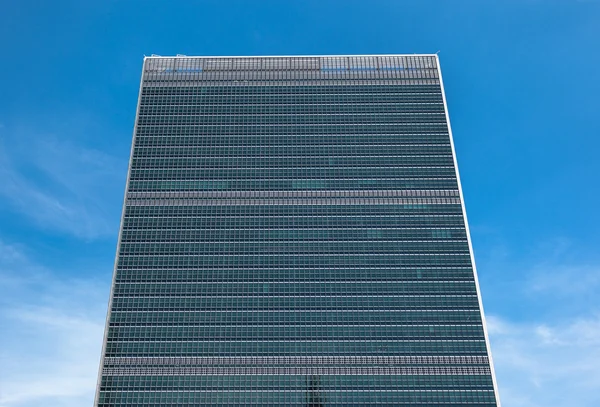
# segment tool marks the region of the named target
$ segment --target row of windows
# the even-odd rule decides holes
[[[377,219],[385,218],[387,222],[424,222],[428,220],[440,220],[449,221],[457,219],[462,223],[462,212],[460,204],[439,204],[435,205],[419,204],[391,204],[387,205],[268,205],[258,206],[246,205],[224,206],[217,205],[203,206],[126,206],[126,217],[159,217],[166,222],[170,216],[181,217],[194,217],[209,216],[216,213],[219,217],[242,216],[248,221],[260,221],[267,222],[271,220],[296,228],[297,224],[294,220],[299,217],[306,217],[316,225],[332,226],[340,219],[343,225],[349,222],[349,227],[355,221],[362,226],[367,227]],[[251,216],[267,217],[266,219],[249,217]],[[426,226],[427,222],[421,225]]]
[[[230,106],[191,106],[187,105],[175,106],[141,106],[138,118],[145,122],[154,118],[159,119],[170,118],[173,122],[178,123],[182,120],[195,120],[199,124],[207,122],[250,122],[269,123],[273,122],[318,123],[322,122],[326,123],[335,122],[353,123],[358,122],[365,124],[374,122],[379,123],[391,122],[394,117],[401,123],[421,122],[426,123],[438,122],[446,118],[442,105],[435,104],[411,105],[407,107],[395,104],[387,105],[363,105],[359,107],[351,105],[346,107],[330,105],[282,106],[275,105],[271,108],[250,105],[234,107]]]
[[[186,207],[268,207],[279,206],[290,208],[301,206],[352,206],[359,207],[397,205],[403,205],[408,209],[429,209],[435,215],[435,208],[439,205],[459,205],[458,191],[450,188],[436,190],[427,188],[418,190],[413,189],[347,190],[284,190],[254,191],[247,190],[235,191],[127,191],[127,205],[141,207],[171,206]],[[293,214],[293,209],[287,213]]]
[[[232,146],[182,147],[142,147],[134,149],[134,158],[174,158],[178,160],[189,158],[202,158],[234,156],[249,159],[254,157],[279,158],[298,156],[307,159],[314,157],[321,157],[334,158],[342,156],[349,157],[362,157],[367,156],[374,157],[381,156],[386,157],[393,156],[398,164],[427,166],[453,163],[452,156],[448,151],[438,154],[431,154],[418,151],[411,151],[404,145],[331,145],[326,147],[317,145],[259,146]]]
[[[269,93],[269,89],[284,94],[293,91],[325,89],[330,93],[345,87],[357,89],[368,87],[373,91],[378,92],[382,89],[394,89],[398,86],[406,87],[405,91],[435,86],[439,87],[438,71],[432,67],[425,69],[413,67],[380,67],[356,68],[324,66],[314,66],[307,70],[287,70],[271,69],[267,70],[245,69],[231,69],[227,67],[220,67],[216,69],[194,67],[190,69],[176,68],[170,66],[144,70],[144,94],[149,94],[152,89],[165,87],[182,90],[176,94],[183,94],[194,85],[200,89],[195,93],[226,94],[238,94],[249,88],[248,93]]]
[[[435,156],[403,156],[399,157],[385,156],[363,157],[365,156],[331,157],[291,156],[287,157],[238,157],[234,158],[226,157],[203,157],[159,158],[137,157],[132,160],[132,171],[139,171],[145,168],[167,170],[173,170],[179,168],[191,169],[204,168],[230,168],[239,169],[262,168],[292,168],[303,169],[307,167],[312,168],[321,168],[342,167],[346,168],[365,167],[393,167],[399,169],[413,169],[421,171],[444,169],[452,168],[452,157],[448,155],[439,155]]]
[[[145,274],[148,270],[162,270],[166,272],[177,272],[191,268],[197,269],[202,272],[216,269],[223,273],[237,269],[239,264],[251,274],[256,270],[271,270],[286,269],[290,268],[320,270],[325,267],[358,267],[362,268],[375,267],[403,268],[407,267],[430,268],[443,268],[470,267],[471,263],[462,259],[456,260],[452,259],[445,263],[435,260],[420,259],[413,261],[401,259],[395,263],[403,262],[408,264],[396,264],[392,261],[383,262],[379,261],[376,263],[391,263],[389,264],[356,264],[337,262],[340,264],[321,264],[315,261],[306,261],[288,258],[284,265],[267,259],[262,259],[258,262],[246,261],[239,259],[233,262],[223,263],[206,261],[205,259],[199,259],[189,256],[185,257],[167,256],[156,261],[146,256],[139,256],[134,258],[129,258],[119,264],[118,270],[137,273],[144,269]]]
[[[448,128],[437,125],[433,128],[423,124],[412,124],[400,126],[394,126],[393,131],[385,131],[378,126],[346,126],[343,132],[339,132],[339,126],[303,127],[304,131],[290,132],[288,126],[247,126],[240,131],[239,126],[226,127],[190,125],[174,125],[138,126],[136,130],[136,137],[195,136],[207,137],[212,135],[232,137],[236,136],[253,138],[261,136],[278,137],[311,137],[324,136],[335,137],[368,136],[375,137],[395,134],[397,142],[431,144],[448,143]]]
[[[383,125],[387,122],[405,126],[415,123],[426,125],[440,123],[445,123],[446,117],[444,113],[410,112],[352,113],[324,113],[320,114],[314,113],[282,114],[261,114],[257,113],[239,114],[234,113],[228,114],[215,114],[198,112],[187,114],[162,114],[156,113],[138,115],[138,124],[143,125],[156,123],[163,124],[167,123],[178,124],[191,124],[201,126],[214,124],[225,125],[266,125],[275,124],[279,125],[288,123],[296,125],[331,124],[342,123],[347,126],[355,124],[368,125]]]
[[[179,180],[183,181],[196,179],[213,180],[234,180],[240,182],[248,180],[270,180],[288,181],[288,179],[332,179],[336,180],[353,179],[429,179],[433,178],[442,179],[455,179],[455,170],[449,167],[445,169],[413,169],[391,168],[330,168],[288,169],[280,168],[258,169],[237,168],[229,169],[211,169],[203,168],[179,170],[166,169],[154,170],[132,170],[129,181],[148,180]]]
[[[358,294],[366,295],[433,294],[476,294],[474,283],[469,281],[413,281],[391,282],[335,282],[281,282],[247,283],[232,282],[228,283],[143,283],[137,284],[119,283],[112,289],[115,297],[124,295],[147,296],[163,295],[168,296],[212,296],[233,295],[237,296],[268,295],[354,295]]]
[[[189,207],[218,207],[226,206],[237,207],[258,206],[262,207],[283,206],[289,208],[300,206],[361,206],[359,207],[390,205],[404,205],[408,209],[430,209],[434,213],[437,205],[459,205],[458,190],[448,188],[439,190],[427,189],[365,190],[305,190],[233,191],[128,191],[127,196],[127,205],[142,207],[168,206]]]
[[[262,207],[281,206],[288,208],[293,208],[299,206],[356,206],[364,207],[373,206],[402,205],[409,209],[432,209],[439,205],[459,205],[458,190],[447,188],[439,190],[428,189],[364,190],[306,190],[296,191],[284,190],[256,191],[160,191],[135,191],[127,193],[127,205],[132,206],[165,206],[198,207],[232,206],[237,207],[258,206]]]
[[[368,166],[336,167],[316,167],[308,168],[281,166],[283,167],[258,167],[258,159],[238,159],[250,165],[235,167],[233,163],[234,159],[213,159],[197,159],[179,160],[173,163],[166,160],[150,160],[136,159],[137,163],[132,166],[131,177],[142,179],[181,178],[185,179],[202,178],[208,179],[215,178],[236,179],[259,178],[298,178],[302,179],[321,178],[332,178],[336,179],[353,178],[389,178],[406,179],[423,178],[427,179],[438,178],[446,179],[455,177],[454,169],[449,166],[429,166],[395,165],[387,167],[380,166],[373,168]],[[415,194],[399,193],[391,194],[377,193],[354,195],[364,197],[403,196],[407,198],[416,198],[427,193],[423,191],[415,191]],[[451,194],[430,193],[426,196],[458,196],[456,189],[450,188]],[[337,197],[347,197],[350,195],[346,193]]]
[[[358,269],[352,268],[331,268],[265,268],[241,269],[223,268],[182,269],[118,269],[115,277],[117,282],[158,282],[162,281],[181,282],[213,282],[230,281],[245,282],[296,281],[300,282],[307,281],[368,281],[441,280],[473,280],[473,270],[469,267],[459,267],[417,268],[413,267],[399,268],[382,268],[366,267]]]
[[[244,406],[248,405],[261,406],[319,406],[323,405],[332,406],[383,406],[387,405],[391,406],[406,405],[419,405],[423,403],[433,403],[437,406],[441,406],[446,403],[450,405],[474,405],[478,403],[488,406],[495,406],[494,394],[492,390],[486,390],[398,391],[393,390],[381,392],[373,392],[366,390],[327,391],[316,389],[309,392],[305,390],[251,391],[175,392],[148,391],[134,392],[100,392],[99,407],[133,406],[138,405],[153,406],[157,403],[164,403],[171,406],[178,405],[211,406],[223,405],[232,406],[237,405]]]
[[[420,290],[427,294],[434,294],[434,292],[447,290],[453,293],[459,293],[463,291],[474,292],[473,280],[455,280],[448,276],[436,280],[408,279],[397,279],[381,281],[373,281],[361,279],[354,281],[348,280],[316,281],[307,280],[304,276],[300,278],[295,274],[282,281],[238,281],[237,277],[243,277],[236,275],[232,281],[224,281],[223,275],[218,281],[191,281],[162,283],[164,282],[133,282],[123,281],[117,282],[114,288],[116,294],[122,295],[129,294],[146,294],[150,293],[163,294],[185,294],[202,293],[207,295],[216,295],[220,293],[236,293],[240,295],[269,293],[274,295],[294,293],[298,295],[306,295],[316,293],[324,295],[344,294],[351,295],[363,293],[369,295],[417,294]],[[246,276],[240,280],[247,279],[250,273]]]
[[[144,87],[161,86],[179,86],[184,87],[191,83],[200,83],[206,86],[237,87],[241,84],[245,86],[319,86],[401,84],[411,85],[416,84],[439,84],[437,69],[430,63],[426,66],[409,66],[405,63],[396,63],[379,67],[372,64],[363,67],[355,66],[349,66],[344,63],[321,63],[317,61],[308,61],[300,62],[301,66],[285,67],[279,64],[263,68],[259,67],[256,62],[243,62],[232,64],[232,61],[221,60],[208,62],[199,67],[196,62],[183,67],[178,63],[174,66],[169,60],[157,62],[152,60],[152,65],[144,70]]]
[[[260,72],[249,70],[224,70],[220,69],[203,71],[195,69],[189,70],[177,69],[173,70],[163,69],[152,69],[144,73],[144,87],[183,86],[195,82],[207,87],[217,86],[222,87],[238,87],[241,83],[247,88],[266,86],[337,86],[347,84],[357,84],[388,85],[400,84],[413,85],[430,85],[439,84],[437,73],[434,69],[420,70],[412,68],[386,68],[379,70],[364,70],[329,68],[324,68],[320,70],[314,69],[306,71],[288,71],[278,72],[273,70]],[[248,93],[255,93],[250,90]]]
[[[185,104],[172,105],[168,104],[140,104],[139,115],[156,115],[160,114],[175,115],[204,115],[208,114],[221,115],[233,114],[238,115],[246,115],[251,114],[262,115],[279,114],[298,115],[313,114],[392,113],[445,113],[442,102],[430,103],[399,102],[381,103],[369,103],[348,101],[325,103],[316,100],[312,103],[301,104],[297,102],[293,104],[239,104],[235,103],[224,105],[214,105],[199,100],[197,101],[189,101]]]
[[[106,347],[106,357],[131,357],[184,356],[270,356],[274,355],[287,356],[302,356],[309,355],[320,356],[353,355],[385,355],[389,356],[402,355],[487,355],[485,340],[460,340],[426,340],[404,341],[376,340],[352,341],[295,341],[291,340],[275,341],[248,340],[244,341],[227,341],[155,342],[107,342]]]
[[[253,228],[222,228],[218,229],[176,228],[165,227],[148,229],[128,228],[122,232],[121,239],[122,243],[180,243],[189,242],[193,243],[208,242],[261,242],[271,241],[275,242],[298,241],[304,241],[308,242],[321,241],[350,242],[354,241],[369,242],[377,241],[386,242],[434,242],[451,240],[457,242],[466,242],[466,235],[463,228],[450,229],[426,228],[383,228],[379,229],[339,228],[327,228],[322,226],[318,228],[301,228],[291,229],[295,223],[291,223],[285,228],[276,228],[272,229],[259,227]]]
[[[179,217],[175,214],[144,218],[144,213],[130,214],[124,221],[124,237],[131,231],[138,234],[144,229],[158,229],[167,233],[173,229],[185,234],[189,230],[203,229],[219,237],[215,230],[230,229],[236,229],[238,234],[247,233],[251,230],[268,228],[274,236],[278,230],[293,228],[297,230],[298,236],[308,236],[308,232],[302,230],[307,229],[329,231],[329,236],[335,236],[334,228],[345,230],[352,236],[352,230],[361,227],[377,228],[383,235],[388,236],[403,234],[402,229],[412,236],[419,235],[425,236],[428,232],[424,230],[418,231],[417,227],[432,227],[431,238],[434,234],[438,237],[449,236],[441,230],[448,228],[465,226],[461,217],[449,215],[442,215],[427,217],[401,217],[387,216],[363,218],[337,216],[316,218],[304,217],[292,219],[294,212],[290,210],[290,217],[280,216],[271,219],[267,214],[260,215],[250,212],[238,215],[224,214],[220,211],[214,210],[196,214],[186,214]],[[378,232],[373,231],[370,237],[375,238]],[[463,236],[455,231],[450,236]],[[144,235],[140,235],[152,238],[152,235]]]
[[[207,82],[216,80],[238,84],[240,82],[268,81],[268,83],[275,84],[285,79],[305,82],[309,80],[325,82],[337,79],[343,83],[362,83],[369,79],[408,78],[424,78],[435,77],[438,71],[435,66],[435,61],[430,57],[418,57],[398,59],[394,57],[378,58],[376,63],[372,56],[368,60],[353,58],[351,63],[346,57],[321,58],[311,57],[302,57],[291,60],[287,58],[268,59],[258,58],[249,59],[236,57],[230,58],[210,59],[206,58],[196,59],[178,57],[174,58],[150,59],[144,65],[144,81],[153,80],[164,82],[182,80]]]
[[[318,85],[279,85],[275,82],[264,86],[204,86],[202,81],[197,81],[194,85],[190,86],[171,85],[164,87],[152,87],[144,86],[142,90],[142,95],[167,95],[172,94],[176,95],[195,94],[213,94],[222,95],[243,93],[247,92],[263,94],[273,94],[277,95],[286,94],[312,93],[322,90],[325,94],[340,93],[371,93],[375,94],[392,92],[401,93],[427,92],[432,93],[440,93],[440,84],[424,85],[383,83],[388,78],[382,78],[381,85],[355,83],[344,80],[343,85],[328,83],[325,79]]]
[[[357,180],[367,183],[372,183],[378,180],[388,181],[393,180],[419,182],[454,179],[455,175],[451,168],[444,170],[436,169],[417,171],[411,169],[383,168],[354,168],[340,169],[336,168],[288,169],[275,168],[267,169],[197,169],[175,170],[132,170],[129,182],[144,180],[191,182],[199,178],[203,182],[208,181],[227,180],[234,184],[245,182],[278,181],[291,183],[295,182],[336,180],[335,181]]]
[[[376,104],[364,103],[321,104],[323,103],[284,105],[275,104],[269,105],[209,105],[200,103],[191,105],[141,105],[137,117],[148,119],[153,118],[170,117],[177,121],[184,117],[203,118],[209,116],[215,119],[231,120],[250,119],[261,122],[269,122],[273,120],[308,122],[337,119],[347,123],[359,121],[364,123],[381,122],[375,118],[387,120],[391,118],[399,118],[403,122],[411,122],[419,117],[421,122],[429,123],[431,119],[445,118],[445,112],[441,103],[384,103]]]
[[[354,166],[341,166],[337,165],[319,166],[314,165],[306,168],[285,166],[279,167],[265,167],[261,168],[236,166],[232,165],[228,168],[219,168],[224,164],[220,162],[217,168],[206,166],[182,169],[166,168],[150,168],[138,169],[136,165],[132,167],[131,177],[142,178],[190,178],[194,177],[207,179],[216,178],[291,178],[382,178],[405,177],[418,178],[441,177],[455,177],[455,171],[451,166],[439,167],[421,166],[417,167],[399,166],[387,166],[375,165],[358,167]]]
[[[489,374],[490,370],[488,366],[489,358],[484,356],[366,356],[357,355],[353,356],[279,356],[257,357],[253,356],[243,357],[164,357],[160,358],[130,357],[107,358],[104,362],[104,368],[125,368],[129,366],[136,369],[139,374],[145,368],[156,373],[159,368],[178,368],[183,371],[188,367],[194,368],[215,366],[252,368],[298,366],[304,364],[311,366],[310,371],[318,370],[323,368],[339,370],[339,366],[346,366],[344,372],[332,373],[333,375],[360,374],[364,367],[369,367],[369,374],[377,375],[382,374],[386,375],[395,374],[410,375],[414,374],[423,375],[448,375]],[[376,373],[373,367],[386,370],[381,373]],[[284,374],[280,368],[274,371]],[[227,371],[220,368],[219,372],[223,373]],[[311,373],[328,375],[329,373]],[[234,372],[226,374],[239,374]],[[172,374],[175,369],[170,370]],[[275,373],[265,373],[271,375]]]
[[[345,84],[341,86],[329,85],[307,86],[298,85],[296,86],[279,86],[275,85],[263,86],[202,86],[202,82],[198,82],[193,86],[186,86],[142,87],[142,96],[152,95],[234,95],[250,93],[264,95],[295,95],[321,93],[328,95],[335,94],[353,94],[357,93],[368,94],[379,94],[396,93],[403,94],[424,93],[441,94],[439,84],[431,85],[411,85],[405,84],[399,85],[387,84],[378,86],[376,85]]]
[[[182,237],[200,228],[219,236],[216,231],[226,229],[236,229],[240,235],[254,229],[269,228],[274,235],[278,230],[294,228],[301,234],[303,229],[307,229],[327,231],[336,228],[348,231],[350,237],[356,228],[365,227],[377,227],[383,234],[387,230],[398,230],[392,233],[400,235],[402,230],[406,230],[406,236],[424,236],[428,234],[425,230],[414,232],[416,227],[432,227],[430,237],[442,239],[453,237],[461,238],[463,232],[449,232],[446,228],[460,228],[464,226],[462,219],[443,215],[427,218],[425,222],[419,222],[419,218],[401,218],[390,216],[384,216],[373,218],[373,222],[365,223],[363,219],[336,217],[325,220],[321,219],[303,218],[292,220],[286,217],[271,218],[267,216],[255,217],[255,214],[250,213],[246,216],[228,216],[224,218],[216,211],[202,213],[202,218],[186,217],[155,217],[143,218],[139,216],[126,218],[123,232],[128,241],[136,239],[129,232],[150,239],[154,235],[145,235],[141,230],[158,229],[168,234],[170,230],[178,230]],[[376,240],[377,236],[376,232],[372,232],[370,239]],[[327,235],[332,237],[336,233]]]
[[[447,134],[448,129],[446,123],[394,123],[388,124],[375,122],[370,124],[356,123],[310,124],[299,125],[295,124],[272,124],[236,125],[200,124],[192,123],[188,124],[180,123],[142,124],[138,122],[137,132],[141,131],[158,134],[186,134],[178,132],[191,132],[191,134],[237,135],[241,134],[252,135],[315,134],[345,134],[414,133],[430,133]],[[178,126],[183,128],[177,130]]]
[[[301,107],[319,105],[329,106],[366,104],[377,106],[393,104],[407,107],[431,104],[443,104],[441,93],[395,93],[391,92],[370,94],[366,93],[341,94],[317,92],[298,94],[262,94],[249,92],[235,95],[182,94],[168,95],[141,95],[140,106],[148,107],[179,106],[199,105],[219,108],[232,107],[247,107],[268,108],[272,106],[283,107]]]
[[[448,272],[437,277],[430,276],[424,279],[420,271],[408,273],[388,273],[387,278],[380,276],[371,277],[365,272],[359,276],[353,275],[347,276],[341,273],[334,274],[330,273],[322,273],[323,275],[315,276],[316,270],[311,272],[274,270],[272,273],[268,274],[270,270],[260,270],[256,272],[248,270],[233,272],[229,269],[195,270],[186,272],[179,270],[164,270],[163,274],[156,270],[123,270],[119,269],[116,278],[117,284],[149,284],[153,283],[160,284],[168,283],[189,285],[194,284],[206,284],[227,283],[234,281],[239,284],[263,284],[262,292],[270,292],[268,284],[272,283],[279,284],[288,284],[293,283],[303,284],[307,283],[318,284],[336,284],[342,282],[356,284],[371,284],[380,283],[391,284],[395,283],[402,284],[410,282],[414,283],[439,282],[472,282],[472,274]],[[333,279],[327,279],[324,275],[329,276]],[[389,290],[383,290],[382,295]]]
[[[368,266],[372,267],[383,266],[391,267],[406,266],[470,266],[470,256],[466,254],[437,254],[433,255],[421,254],[400,254],[394,255],[386,254],[364,255],[347,254],[337,255],[326,254],[312,255],[291,255],[283,256],[258,254],[238,255],[234,253],[227,255],[155,255],[150,256],[144,255],[120,255],[118,261],[118,266],[135,266],[163,268],[168,267],[188,268],[193,267],[233,267],[262,268],[266,266],[279,267],[301,266],[306,267],[333,267],[337,266],[358,267]]]
[[[399,230],[388,229],[363,231],[355,229],[341,229],[337,231],[332,231],[327,229],[315,230],[304,229],[292,230],[277,229],[271,230],[261,230],[243,229],[233,230],[229,229],[201,230],[154,229],[145,231],[135,230],[127,230],[122,233],[121,242],[126,243],[167,243],[171,244],[190,243],[198,244],[204,242],[214,243],[219,242],[231,243],[236,242],[252,243],[259,242],[273,242],[282,243],[291,241],[296,242],[380,242],[384,243],[395,242],[404,242],[409,248],[411,242],[443,242],[449,240],[466,243],[466,238],[457,234],[453,237],[450,231],[444,230],[432,230],[419,233],[411,229]],[[162,250],[167,250],[164,246],[160,246]],[[384,237],[383,231],[387,232]],[[349,232],[345,236],[344,232]]]
[[[408,81],[370,80],[363,83],[344,81],[340,86],[338,81],[324,80],[313,83],[306,82],[291,84],[272,83],[265,85],[255,83],[251,85],[245,84],[241,86],[233,84],[231,80],[215,84],[215,81],[198,81],[188,86],[181,86],[173,81],[162,84],[155,80],[143,87],[141,97],[151,99],[157,99],[183,97],[223,97],[235,98],[247,96],[251,96],[264,98],[286,96],[293,98],[301,98],[312,95],[327,96],[358,96],[362,95],[374,97],[389,95],[394,95],[410,97],[416,97],[424,95],[441,95],[439,82],[421,83],[417,81]]]
[[[442,136],[434,135],[433,139],[425,135],[403,134],[377,135],[362,135],[358,134],[344,135],[339,134],[293,135],[232,135],[228,137],[217,137],[206,135],[176,135],[166,134],[158,136],[150,136],[138,134],[136,138],[136,147],[161,146],[190,146],[235,145],[251,145],[256,144],[261,146],[310,144],[327,146],[336,144],[355,145],[400,144],[404,145],[406,151],[414,150],[420,152],[439,151],[446,154],[451,150],[447,140],[442,140]],[[335,160],[339,157],[330,157]],[[371,163],[377,165],[376,161]]]
[[[259,138],[241,137],[208,137],[198,136],[196,145],[166,145],[136,146],[135,155],[146,156],[159,153],[166,156],[174,155],[178,159],[190,157],[209,158],[216,153],[228,153],[251,159],[258,153],[279,153],[272,157],[267,157],[273,160],[281,160],[289,156],[301,154],[297,159],[305,160],[307,164],[314,166],[323,155],[323,150],[331,154],[326,154],[328,159],[325,166],[330,166],[330,159],[342,161],[347,158],[354,160],[358,157],[368,158],[364,163],[377,167],[379,161],[372,159],[380,156],[384,158],[393,158],[392,163],[402,164],[405,160],[413,158],[442,158],[452,154],[448,144],[415,144],[401,143],[401,141],[376,143],[360,143],[354,142],[349,138],[338,137],[337,140],[319,140],[320,137],[309,137],[293,140],[282,140],[282,145],[272,144]],[[357,149],[362,154],[356,155]]]
[[[264,341],[273,340],[355,340],[382,339],[433,338],[456,339],[460,338],[483,339],[483,332],[480,325],[360,325],[293,325],[255,325],[217,326],[213,325],[191,326],[114,326],[108,328],[108,341],[131,341],[140,340],[163,341],[213,340],[224,341],[243,341],[257,338]]]
[[[112,311],[160,311],[164,310],[181,311],[229,311],[258,310],[263,311],[272,310],[287,311],[298,310],[360,310],[360,311],[385,309],[390,310],[431,310],[478,309],[478,297],[474,295],[401,295],[379,296],[330,296],[326,297],[306,296],[287,296],[271,297],[267,296],[253,297],[138,297],[117,297],[112,300]]]
[[[138,115],[138,126],[158,124],[165,125],[174,124],[181,125],[190,124],[202,126],[216,125],[221,126],[247,126],[256,125],[261,126],[290,124],[295,126],[340,125],[347,126],[358,124],[362,126],[375,125],[383,127],[387,125],[408,126],[413,123],[422,124],[433,126],[446,123],[445,115],[441,113],[388,113],[384,114],[362,113],[332,114],[299,114],[293,115],[283,114],[279,115],[253,114],[245,114],[218,115],[208,114],[186,115],[163,115],[159,114],[145,115]]]
[[[380,144],[374,145],[332,145],[322,146],[323,150],[335,152],[344,148],[344,154],[329,157],[313,156],[304,153],[315,150],[317,144],[272,146],[265,143],[249,141],[243,147],[238,145],[223,143],[223,137],[218,145],[203,146],[163,146],[139,147],[136,152],[134,163],[145,163],[149,162],[162,163],[169,167],[180,162],[199,163],[210,166],[221,166],[232,162],[222,155],[240,155],[241,162],[237,164],[236,168],[254,167],[300,169],[304,167],[311,169],[338,167],[349,170],[357,164],[371,168],[394,167],[416,167],[423,169],[428,167],[449,166],[448,157],[452,156],[449,146],[424,145],[405,147],[401,155],[369,156],[364,154],[360,156],[346,155],[361,147],[365,149],[364,153],[379,152],[384,146]],[[266,161],[257,160],[257,153],[269,153],[273,151],[286,150],[285,154],[277,157],[268,155],[264,157]],[[164,159],[182,151],[187,151],[180,157],[173,157],[174,159]],[[166,157],[162,158],[155,157],[153,161],[146,160],[152,156],[160,153]],[[291,165],[288,159],[303,164],[300,166]],[[387,145],[392,149],[397,149],[398,145]],[[287,153],[303,153],[299,157]],[[245,149],[249,150],[246,155],[241,154]]]
[[[418,253],[443,254],[461,254],[468,253],[468,246],[466,241],[450,241],[446,240],[434,241],[322,241],[299,241],[275,242],[209,242],[169,243],[165,242],[157,243],[122,243],[119,251],[120,255],[141,255],[145,254],[158,255],[234,254],[239,255],[290,255],[305,254],[318,256],[324,254],[399,254],[404,255]]]
[[[222,190],[235,190],[240,191],[255,190],[347,190],[380,189],[454,189],[458,187],[455,179],[421,179],[399,178],[397,179],[289,179],[284,180],[274,179],[254,179],[246,180],[242,179],[229,181],[221,180],[176,180],[142,181],[132,180],[129,184],[129,191],[133,192],[140,191],[199,191]]]
[[[478,389],[492,389],[492,380],[490,375],[322,375],[314,376],[288,375],[237,375],[217,376],[213,375],[199,376],[168,376],[103,376],[101,380],[101,390],[109,390],[115,388],[126,390],[145,390],[149,391],[166,390],[215,390],[238,389],[266,390],[275,389],[296,390],[309,389],[313,386],[323,390],[345,390],[358,389],[373,390],[377,389],[386,390],[414,389],[425,388],[430,390],[467,388]]]
[[[155,326],[166,325],[211,325],[234,324],[325,324],[329,325],[344,324],[363,324],[367,323],[380,324],[425,324],[429,323],[448,324],[472,324],[481,322],[479,311],[469,310],[456,310],[446,311],[434,310],[404,311],[378,310],[369,312],[363,311],[345,312],[341,310],[327,311],[281,311],[272,310],[259,312],[238,311],[226,312],[222,311],[212,312],[127,312],[112,311],[110,318],[111,327],[126,324],[151,324]]]
[[[147,86],[142,89],[142,100],[171,101],[183,98],[207,98],[201,100],[214,100],[225,99],[231,101],[248,98],[259,100],[277,100],[281,98],[292,100],[302,100],[315,97],[320,99],[361,97],[367,100],[376,100],[387,97],[404,98],[408,100],[423,98],[441,98],[440,88],[438,84],[412,85],[403,84],[371,85],[359,87],[346,84],[342,86],[336,86],[323,82],[316,86],[309,87],[304,86],[215,86],[198,82],[194,86],[184,87],[172,86],[168,87],[160,86]]]
[[[139,241],[148,242],[200,242],[207,241],[211,242],[228,241],[281,241],[292,240],[296,241],[303,240],[361,241],[368,240],[376,241],[397,240],[422,240],[434,241],[445,240],[466,241],[466,234],[464,229],[377,229],[369,228],[361,229],[357,228],[353,229],[345,228],[334,229],[330,228],[312,229],[269,229],[265,228],[261,229],[196,229],[159,228],[145,231],[135,230],[123,230],[120,240],[124,243]]]
[[[464,230],[399,228],[376,229],[322,228],[327,224],[321,224],[316,228],[308,228],[288,229],[299,223],[291,222],[280,228],[271,229],[261,228],[265,225],[256,218],[245,219],[241,217],[228,219],[240,221],[239,225],[230,221],[227,225],[239,227],[228,228],[224,227],[210,229],[206,228],[200,229],[193,226],[207,226],[206,222],[198,222],[193,219],[166,218],[159,223],[156,217],[137,222],[135,218],[127,220],[127,225],[122,234],[123,247],[128,250],[135,250],[154,253],[187,250],[191,253],[202,251],[226,251],[231,248],[245,253],[260,250],[267,254],[284,251],[288,253],[309,252],[314,249],[316,253],[346,251],[350,248],[357,248],[357,254],[373,247],[377,253],[401,248],[405,252],[418,252],[431,247],[433,251],[444,251],[448,248],[464,250],[465,237]]]
[[[186,180],[198,178],[203,179],[227,179],[231,180],[274,179],[284,180],[288,178],[299,180],[308,179],[402,179],[406,178],[417,179],[446,179],[455,177],[455,171],[451,166],[441,167],[408,167],[404,166],[392,167],[319,167],[300,168],[288,167],[271,168],[267,167],[263,168],[244,167],[216,168],[207,167],[178,169],[172,168],[147,168],[139,169],[134,166],[131,171],[130,178],[135,179],[181,179]],[[423,196],[422,191],[416,191],[415,194],[402,194],[406,197],[414,197]],[[363,194],[363,196],[380,197],[385,194]]]
[[[205,206],[209,207],[220,206],[310,206],[327,206],[338,205],[359,206],[382,205],[395,205],[400,204],[416,208],[422,208],[430,206],[460,203],[459,198],[450,193],[451,189],[434,190],[428,189],[366,190],[313,190],[285,191],[278,190],[262,191],[134,191],[127,193],[127,205],[132,206],[186,206],[190,207]]]

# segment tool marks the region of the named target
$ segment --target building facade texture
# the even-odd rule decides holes
[[[437,55],[392,55],[388,56],[283,57],[146,57],[144,64],[119,242],[96,398],[97,407],[140,406],[499,406]]]

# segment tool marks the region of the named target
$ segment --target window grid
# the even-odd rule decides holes
[[[451,405],[496,406],[495,396],[440,82],[436,56],[407,56],[286,57],[268,58],[145,58],[129,177],[96,404],[100,407],[199,405],[246,406]]]

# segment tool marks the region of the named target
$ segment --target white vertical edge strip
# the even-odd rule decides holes
[[[141,98],[146,62],[147,58],[144,57],[142,68],[135,119],[134,123],[129,162],[124,194],[121,218],[113,270],[113,275],[110,292],[105,324],[105,330],[104,334],[100,361],[96,389],[96,393],[94,399],[94,406],[98,406],[102,375],[108,336],[109,325],[114,291],[116,280],[116,275],[119,257],[119,253],[124,223],[124,219],[132,165],[139,114],[141,103]]]
[[[498,389],[492,355],[484,312],[477,271],[476,268],[472,244],[465,206],[456,155],[449,115],[443,82],[440,63],[438,54],[435,54],[444,108],[455,169],[463,217],[464,218],[466,233],[474,276],[475,283],[482,323],[491,372],[495,396],[497,407],[501,407],[500,399]]]

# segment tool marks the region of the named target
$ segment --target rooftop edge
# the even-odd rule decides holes
[[[149,56],[144,55],[144,59],[164,59],[187,58],[209,59],[230,58],[307,58],[319,58],[323,57],[327,58],[344,57],[421,57],[425,56],[432,57],[438,57],[437,52],[432,54],[359,54],[337,55],[280,55],[250,56],[191,56],[178,54],[174,56],[162,56],[153,54]]]

